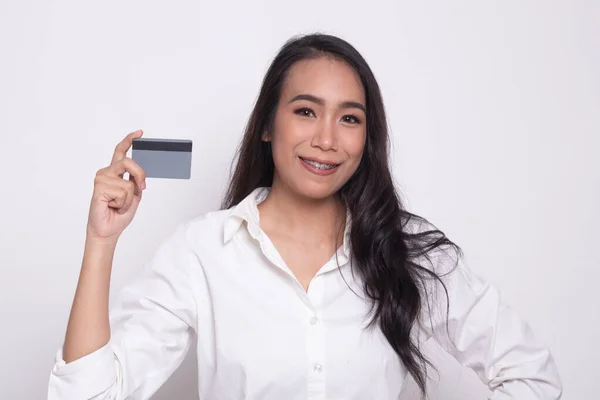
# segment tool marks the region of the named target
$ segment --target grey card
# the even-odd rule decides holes
[[[179,179],[190,179],[191,171],[192,140],[170,139],[160,139],[140,138],[138,139],[133,139],[132,152],[132,159],[145,170],[146,177],[156,178]]]

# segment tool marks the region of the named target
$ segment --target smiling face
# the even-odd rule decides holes
[[[345,62],[328,57],[299,61],[291,67],[282,89],[273,124],[273,132],[266,132],[262,140],[271,141],[273,158],[275,169],[272,187],[281,187],[292,191],[297,195],[314,199],[323,199],[335,194],[350,178],[359,166],[365,145],[366,135],[366,105],[364,89],[357,73]]]

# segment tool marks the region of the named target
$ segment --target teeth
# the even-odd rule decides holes
[[[336,167],[336,165],[328,164],[324,164],[309,160],[305,159],[303,159],[305,162],[318,169],[325,170],[331,169],[335,167]]]

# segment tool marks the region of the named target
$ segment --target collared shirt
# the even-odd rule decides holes
[[[49,382],[48,400],[83,399],[148,399],[180,365],[196,335],[197,342],[198,388],[201,400],[397,400],[408,372],[376,324],[368,329],[370,303],[366,299],[359,275],[353,274],[348,222],[343,244],[312,280],[306,292],[286,265],[269,238],[260,228],[258,205],[268,194],[268,188],[259,188],[232,209],[214,212],[186,221],[160,246],[139,277],[120,292],[116,306],[110,311],[111,337],[109,343],[91,354],[66,364],[59,348]],[[448,325],[440,310],[446,307],[424,307],[423,322],[414,328],[419,341],[433,337],[462,364],[473,369],[493,393],[491,399],[559,399],[561,394],[561,385],[555,364],[547,348],[535,340],[526,324],[510,309],[501,303],[497,291],[472,273],[461,261],[459,267],[443,277],[449,296]],[[444,269],[445,257],[435,257],[435,268]],[[424,227],[408,226],[416,231]]]

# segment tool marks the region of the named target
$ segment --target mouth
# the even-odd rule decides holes
[[[323,162],[312,159],[305,158],[303,157],[299,157],[301,160],[317,169],[322,170],[329,170],[335,168],[341,164],[328,162]]]
[[[339,163],[334,163],[330,161],[323,160],[319,160],[308,158],[298,156],[304,166],[310,171],[319,175],[328,175],[334,172],[341,164]]]

